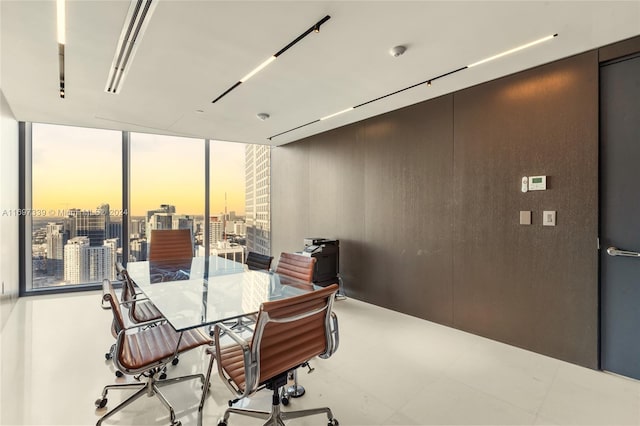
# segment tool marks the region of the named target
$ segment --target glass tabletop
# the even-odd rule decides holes
[[[131,278],[174,328],[178,331],[194,328],[240,317],[249,314],[258,312],[261,303],[291,297],[321,288],[311,284],[297,285],[283,284],[277,274],[266,271],[252,271],[247,269],[246,265],[216,256],[208,258],[199,257],[181,260],[157,262],[129,262],[126,268]]]

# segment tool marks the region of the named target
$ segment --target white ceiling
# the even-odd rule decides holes
[[[531,2],[441,1],[159,1],[119,94],[103,92],[116,47],[129,6],[129,1],[68,1],[65,56],[66,99],[59,99],[55,1],[0,1],[1,41],[0,86],[17,120],[178,135],[252,143],[279,145],[486,81],[640,34],[640,1],[535,1]],[[438,80],[430,87],[422,85],[335,117],[300,128],[269,141],[269,137],[333,113],[420,82],[553,33],[559,33],[553,40]],[[327,15],[331,16],[318,33],[311,33],[261,72],[214,104],[210,102],[267,58]],[[395,58],[388,53],[391,47],[401,44],[408,46],[405,55]],[[264,122],[255,117],[261,111],[272,117]]]

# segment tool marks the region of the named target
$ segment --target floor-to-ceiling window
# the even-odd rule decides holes
[[[149,248],[151,231],[157,229],[190,229],[194,240],[194,253],[199,256],[204,255],[203,247],[204,241],[204,214],[205,186],[204,171],[205,165],[204,152],[204,140],[151,134],[130,133],[131,142],[130,153],[131,158],[130,179],[130,250],[129,261],[147,261],[147,252]]]
[[[160,135],[125,132],[34,123],[22,142],[28,148],[24,166],[28,176],[23,183],[28,196],[20,214],[25,216],[25,241],[29,240],[25,263],[23,292],[95,287],[105,278],[115,279],[115,262],[142,261],[147,259],[150,230],[187,228],[192,231],[195,256],[202,256],[207,253],[243,262],[249,249],[268,254],[270,249],[269,174],[270,147]],[[209,204],[208,215],[205,209],[207,200]],[[122,232],[128,227],[128,236]]]
[[[122,240],[121,151],[121,132],[114,131],[34,123],[32,127],[31,161],[31,207],[22,211],[30,223],[32,280],[30,290],[60,286],[80,285],[115,278],[115,263],[121,253]]]
[[[244,262],[246,254],[245,192],[246,183],[244,170],[245,162],[245,144],[216,141],[210,141],[210,172],[209,189],[210,211],[209,219],[210,239],[210,254]]]

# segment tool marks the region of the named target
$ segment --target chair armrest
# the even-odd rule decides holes
[[[328,337],[329,344],[326,352],[318,356],[323,359],[326,359],[333,355],[337,350],[339,346],[339,335],[338,320],[337,316],[335,312],[331,312],[329,336]]]
[[[215,357],[218,361],[217,364],[220,377],[223,378],[225,383],[230,390],[241,398],[245,397],[254,392],[258,385],[257,363],[251,359],[251,349],[248,341],[237,334],[231,328],[219,323],[214,326],[214,337]],[[244,389],[240,389],[231,378],[229,374],[224,369],[221,360],[222,358],[220,340],[221,332],[228,336],[238,345],[242,348],[243,354],[243,364],[245,376],[245,385]]]
[[[245,350],[249,350],[249,345],[248,341],[240,336],[236,333],[230,328],[223,324],[217,323],[214,327],[214,335],[215,341],[216,355],[219,356],[220,344],[219,345],[220,329],[226,335],[233,339],[233,340]]]

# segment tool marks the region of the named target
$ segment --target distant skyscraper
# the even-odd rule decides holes
[[[64,280],[72,284],[90,283],[99,282],[106,278],[113,278],[115,265],[113,259],[111,243],[97,247],[91,246],[89,237],[85,236],[82,236],[70,239],[64,247]]]
[[[246,226],[245,222],[240,220],[237,220],[233,222],[233,233],[236,235],[242,235],[242,236],[246,235]]]
[[[224,223],[222,215],[217,216],[210,216],[210,246],[214,248],[218,242],[223,241],[224,235]]]
[[[129,261],[143,261],[147,260],[147,239],[133,239],[131,242],[130,257]]]
[[[176,210],[174,205],[165,204],[161,204],[159,209],[151,210],[147,211],[147,221],[149,221],[154,214],[159,213],[175,214]]]
[[[270,249],[270,146],[264,145],[247,144],[245,150],[245,177],[246,193],[245,197],[246,219],[246,236],[247,250],[269,255]]]
[[[72,209],[69,211],[70,227],[70,237],[73,238],[81,236],[88,236],[91,246],[101,246],[106,238],[110,222],[110,209],[108,204],[101,204],[95,211],[78,209]]]
[[[47,259],[47,269],[48,275],[53,276],[58,279],[63,279],[64,275],[64,246],[67,242],[69,238],[69,233],[65,228],[64,223],[54,223],[52,222],[47,224],[46,231]]]
[[[108,276],[103,277],[111,280],[115,279],[116,272],[115,266],[118,261],[118,256],[119,238],[112,238],[104,241],[104,246],[110,248],[110,256],[111,254],[108,271]]]
[[[118,239],[119,248],[120,246],[121,248],[122,236],[122,222],[110,222],[109,225],[107,235],[107,239],[112,239],[114,238]]]

